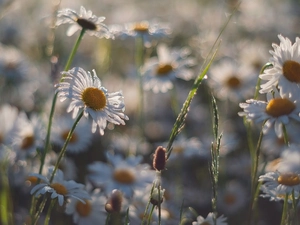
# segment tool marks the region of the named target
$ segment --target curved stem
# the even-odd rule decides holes
[[[255,90],[254,99],[257,99],[258,97],[259,91],[261,80],[258,76],[257,84],[256,82]],[[264,70],[273,65],[270,63],[266,63],[262,68],[260,71],[260,74],[263,74]]]
[[[81,111],[81,112],[76,119],[70,131],[69,132],[65,142],[60,152],[56,163],[50,179],[50,183],[52,182],[59,165],[61,161],[65,154],[67,146],[68,146],[70,139],[71,139],[75,129],[78,123],[82,117],[83,115],[83,111]]]

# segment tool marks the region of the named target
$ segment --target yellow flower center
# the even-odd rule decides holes
[[[51,186],[49,187],[52,187],[58,194],[62,195],[66,195],[68,193],[66,187],[59,183],[53,183],[49,185]]]
[[[276,98],[271,100],[270,100],[266,108],[266,113],[274,117],[278,117],[283,115],[287,115],[291,113],[296,107],[294,103],[287,99],[281,98]]]
[[[211,223],[204,221],[206,222],[204,222],[199,225],[211,225],[213,224],[209,224]]]
[[[77,21],[77,22],[83,29],[90,30],[96,30],[97,28],[97,26],[92,22],[86,19],[82,18],[78,18]]]
[[[232,76],[228,78],[226,82],[227,86],[231,88],[232,89],[238,88],[241,84],[240,78],[239,80],[236,76]]]
[[[92,210],[92,206],[89,200],[85,200],[85,204],[80,201],[79,200],[76,204],[76,210],[81,217],[86,217],[90,214]]]
[[[136,23],[133,28],[134,31],[139,32],[144,32],[142,33],[148,32],[149,28],[149,24],[146,22],[142,22],[140,23]]]
[[[78,135],[77,137],[76,133],[73,133],[71,137],[69,142],[72,143],[76,143],[78,139]],[[69,132],[70,131],[66,130],[62,132],[61,137],[63,140],[66,140]]]
[[[86,106],[96,111],[105,109],[106,104],[106,97],[105,93],[101,90],[97,88],[93,87],[88,87],[83,91],[81,95],[82,99]]]
[[[30,186],[37,183],[38,179],[37,177],[33,176],[29,176],[27,177],[25,182],[26,186]]]
[[[290,173],[288,174],[281,174],[278,178],[277,180],[279,184],[286,185],[286,186],[290,186],[299,185],[300,183],[300,178],[298,174]]]
[[[228,194],[224,197],[225,204],[226,203],[229,205],[231,205],[235,203],[236,201],[236,196],[233,194],[230,193]]]
[[[173,66],[170,64],[159,64],[156,70],[156,74],[160,76],[163,76],[167,74],[173,70]]]
[[[26,137],[22,140],[21,149],[25,150],[26,149],[30,147],[34,144],[34,136],[28,136]]]
[[[283,72],[283,74],[289,81],[297,83],[300,83],[300,64],[298,62],[290,60],[286,60],[288,61],[285,61],[282,68]]]
[[[132,171],[131,171],[127,169],[116,169],[113,174],[113,176],[114,180],[115,180],[120,183],[127,184],[132,184],[135,180],[135,176]]]

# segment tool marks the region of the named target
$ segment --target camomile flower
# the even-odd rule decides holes
[[[137,22],[127,23],[123,26],[119,25],[114,25],[110,26],[110,28],[115,36],[121,38],[119,39],[124,39],[128,37],[141,38],[142,38],[144,45],[144,46],[148,48],[152,46],[152,43],[153,39],[161,38],[169,36],[171,34],[171,30],[169,26],[165,24],[149,21],[144,20],[144,21]]]
[[[80,120],[75,130],[74,131],[70,140],[67,147],[67,152],[70,153],[79,153],[87,150],[87,147],[90,145],[92,137],[92,133],[90,131],[91,127],[87,120]],[[56,118],[53,122],[53,126],[51,138],[53,143],[57,144],[60,148],[63,146],[67,138],[69,132],[71,128],[74,123],[74,120],[69,116],[64,116]]]
[[[254,94],[255,88],[254,90],[255,85],[256,77],[253,69],[248,66],[240,65],[236,62],[232,60],[224,60],[217,65],[213,66],[210,71],[209,78],[207,81],[212,90],[217,97],[222,100],[228,100],[232,102],[239,102],[248,98]]]
[[[62,206],[68,197],[69,198],[73,198],[77,199],[85,204],[85,200],[90,198],[89,194],[83,189],[85,185],[74,182],[76,181],[70,180],[68,181],[64,180],[64,175],[62,171],[58,169],[56,173],[52,182],[50,184],[50,178],[52,174],[54,167],[49,167],[47,177],[43,176],[44,175],[34,173],[30,174],[31,177],[35,177],[41,180],[42,182],[33,187],[30,193],[37,197],[46,193],[51,193],[51,199],[53,199],[57,198],[58,200],[59,205]]]
[[[259,77],[267,82],[263,84],[262,83],[260,93],[267,93],[273,90],[273,87],[278,86],[282,94],[285,94],[298,96],[300,92],[299,88],[300,80],[299,69],[300,71],[300,53],[299,49],[300,45],[300,40],[297,36],[295,43],[293,45],[288,38],[283,37],[282,35],[278,35],[280,41],[280,45],[274,44],[272,45],[273,49],[270,52],[272,56],[270,61],[273,65],[273,68],[265,70]]]
[[[255,99],[246,100],[246,103],[240,103],[240,107],[245,111],[239,112],[239,116],[245,116],[247,120],[252,121],[256,123],[261,123],[266,121],[263,127],[263,132],[266,134],[273,125],[276,133],[278,137],[283,137],[283,125],[289,124],[291,118],[297,121],[300,121],[299,113],[300,111],[300,107],[299,102],[296,96],[286,95],[279,94],[278,92],[274,92],[274,97],[270,94],[267,95],[267,101],[253,100]]]
[[[222,215],[218,218],[216,219],[216,223],[214,223],[213,214],[212,212],[208,214],[206,218],[202,217],[203,216],[199,216],[198,215],[197,220],[198,221],[192,222],[192,225],[215,225],[213,224],[218,225],[227,225],[227,221],[226,223],[227,218]]]
[[[189,56],[190,53],[188,49],[170,49],[164,44],[160,44],[157,48],[157,57],[153,57],[148,60],[145,64],[142,70],[144,77],[144,84],[143,86],[145,90],[151,90],[155,93],[161,92],[164,93],[173,88],[173,82],[176,78],[180,78],[184,80],[191,80],[194,76],[193,72],[190,67],[195,65],[195,59]]]
[[[35,156],[37,154],[37,150],[41,150],[43,147],[44,142],[43,141],[45,133],[45,129],[43,119],[34,114],[30,116],[32,118],[28,118],[26,114],[22,111],[19,115],[16,126],[14,129],[15,130],[14,135],[12,139],[12,145],[17,154],[18,159],[24,160],[26,158]]]
[[[260,197],[267,198],[269,198],[270,201],[276,201],[276,202],[280,201],[284,201],[286,197],[286,194],[283,194],[278,191],[279,190],[274,189],[270,189],[267,187],[263,185],[260,188],[260,189],[262,193],[261,195],[260,193]],[[297,200],[300,196],[300,194],[299,192],[296,192],[288,194],[288,201],[291,205],[296,198]],[[294,200],[293,199],[294,197]]]
[[[259,182],[263,182],[263,186],[271,190],[275,190],[277,193],[282,194],[290,194],[294,191],[299,193],[300,191],[300,173],[296,171],[284,172],[274,171],[276,172],[269,172],[265,174],[260,176],[258,180]]]
[[[65,9],[58,11],[56,25],[57,26],[68,23],[73,25],[68,29],[67,34],[68,36],[72,36],[76,31],[83,29],[85,29],[87,33],[91,36],[95,36],[99,38],[105,37],[106,38],[113,38],[113,36],[106,25],[102,23],[105,19],[105,17],[98,17],[92,14],[92,11],[88,10],[88,11],[82,6],[81,6],[79,15],[76,11],[75,11],[71,9]]]
[[[107,201],[107,197],[104,196],[102,192],[100,192],[100,189],[95,189],[91,194],[91,198],[90,200],[86,199],[84,203],[83,202],[78,200],[79,199],[71,199],[67,201],[65,213],[69,215],[72,215],[73,219],[73,222],[79,225],[93,225],[99,223],[99,221],[105,221],[107,216],[107,214],[105,210],[105,205]]]
[[[102,162],[95,162],[88,166],[88,170],[89,172],[88,177],[91,183],[98,187],[102,187],[107,194],[111,192],[112,190],[117,189],[123,192],[126,197],[131,197],[134,190],[147,187],[146,186],[152,183],[155,178],[155,171],[150,169],[150,166],[147,164],[141,164],[142,156],[130,156],[124,159],[119,155],[113,155],[108,153],[107,157],[109,164]]]
[[[67,99],[72,99],[66,112],[71,112],[73,109],[73,118],[75,118],[82,107],[83,109],[85,117],[91,116],[93,120],[92,127],[93,134],[99,126],[100,135],[103,135],[108,122],[118,125],[125,125],[124,120],[128,120],[128,117],[123,113],[125,109],[125,105],[123,99],[123,95],[121,91],[112,93],[108,93],[108,91],[101,85],[101,81],[97,76],[95,70],[92,71],[92,73],[84,71],[82,68],[77,67],[68,71],[62,72],[65,80],[57,85],[58,96],[62,102]]]

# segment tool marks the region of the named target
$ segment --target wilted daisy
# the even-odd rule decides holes
[[[129,37],[140,38],[138,37],[142,38],[145,47],[151,47],[153,39],[161,38],[166,37],[171,34],[171,30],[169,26],[164,24],[155,22],[147,21],[142,21],[138,22],[128,23],[123,26],[117,25],[110,26],[112,31],[116,37],[120,37],[122,39]]]
[[[100,189],[95,189],[91,194],[91,198],[90,200],[86,199],[84,200],[84,204],[83,202],[73,198],[67,201],[65,213],[69,215],[72,215],[73,219],[73,222],[79,225],[93,225],[98,223],[101,221],[105,221],[107,214],[105,211],[105,206],[107,199],[100,191]]]
[[[151,90],[155,93],[162,92],[164,93],[173,88],[173,82],[176,78],[180,78],[184,80],[191,80],[194,76],[193,72],[190,67],[195,65],[195,59],[189,56],[190,53],[188,49],[185,48],[181,49],[170,49],[164,44],[160,44],[157,48],[157,57],[153,57],[148,60],[145,64],[142,70],[144,77],[144,90]]]
[[[293,192],[300,192],[300,173],[296,171],[284,172],[282,173],[278,171],[274,171],[276,172],[269,172],[259,177],[259,181],[262,182],[264,186],[271,190],[275,190],[277,193],[282,194],[289,194]]]
[[[92,127],[92,131],[94,134],[98,125],[100,134],[103,135],[108,122],[118,125],[125,125],[124,120],[128,120],[128,117],[123,113],[125,109],[125,105],[123,100],[123,96],[121,91],[112,93],[108,93],[106,89],[101,85],[101,81],[97,76],[94,69],[91,73],[84,70],[81,68],[77,67],[62,73],[64,77],[64,81],[58,84],[57,88],[58,94],[62,102],[68,98],[72,100],[67,110],[69,112],[73,111],[73,118],[75,118],[82,107],[84,112],[85,117],[91,116],[93,120]]]
[[[284,201],[286,197],[286,194],[282,194],[282,193],[275,189],[270,189],[267,187],[263,185],[260,188],[260,189],[262,193],[261,195],[260,193],[260,197],[267,198],[269,198],[270,201]],[[291,205],[292,204],[294,200],[293,201],[293,196],[294,194],[294,199],[298,199],[300,197],[300,193],[294,191],[294,193],[292,194],[288,194],[288,201]]]
[[[263,101],[255,100],[254,99],[246,100],[246,103],[240,103],[240,107],[244,109],[244,112],[238,112],[239,116],[246,116],[246,119],[252,121],[256,123],[261,123],[264,121],[266,121],[263,127],[263,132],[266,133],[270,128],[274,126],[276,133],[278,137],[283,137],[283,125],[287,125],[290,121],[290,118],[300,122],[299,111],[300,113],[300,107],[298,99],[294,96],[281,95],[275,92],[274,97],[270,94],[267,95],[267,102]]]
[[[40,174],[30,174],[31,177],[35,177],[41,180],[43,182],[33,187],[30,193],[36,196],[37,197],[46,193],[51,193],[51,199],[53,199],[57,198],[58,200],[59,205],[62,206],[68,197],[69,198],[73,198],[77,199],[85,204],[85,200],[90,198],[89,194],[83,189],[85,185],[74,182],[76,181],[70,180],[68,181],[64,180],[64,176],[62,171],[58,169],[56,173],[52,182],[50,184],[50,178],[52,174],[54,168],[50,166],[48,172],[47,177],[46,177]]]
[[[68,29],[67,34],[69,36],[73,35],[76,31],[83,29],[90,35],[93,36],[100,38],[104,37],[108,39],[109,38],[113,38],[113,36],[106,25],[102,23],[105,19],[105,17],[98,17],[92,14],[92,11],[88,10],[88,11],[82,6],[81,6],[79,15],[76,11],[75,11],[71,9],[64,9],[59,11],[57,15],[56,27],[57,26],[68,23],[73,25]]]
[[[198,221],[192,222],[192,225],[227,225],[227,221],[226,223],[227,218],[222,215],[218,218],[216,219],[216,223],[214,223],[213,214],[212,212],[208,214],[206,218],[202,217],[203,216],[199,216],[198,215],[197,220]]]
[[[270,52],[272,56],[270,61],[273,65],[273,68],[264,70],[264,73],[259,76],[261,79],[267,81],[267,82],[261,85],[260,93],[267,93],[273,90],[273,87],[278,86],[282,94],[287,94],[297,96],[299,96],[300,91],[299,89],[300,77],[299,73],[300,67],[300,52],[299,50],[300,40],[297,36],[295,43],[293,45],[288,38],[283,37],[282,35],[278,35],[280,41],[280,45],[274,44],[272,45],[273,49]]]
[[[138,156],[130,156],[125,159],[118,155],[107,154],[107,159],[111,165],[103,162],[95,162],[88,166],[89,173],[88,177],[91,183],[92,183],[98,187],[103,187],[106,193],[110,193],[112,190],[117,189],[123,192],[125,196],[131,197],[134,190],[141,188],[145,188],[149,183],[152,183],[155,178],[155,171],[150,169],[150,166],[147,164],[141,164],[142,157]]]
[[[91,144],[92,134],[90,131],[91,129],[90,125],[87,120],[80,120],[75,130],[74,131],[70,140],[67,147],[67,152],[72,153],[79,153],[84,151],[88,149],[86,148]],[[57,144],[60,148],[63,146],[67,138],[69,132],[71,128],[74,123],[74,120],[69,116],[64,116],[56,118],[53,122],[53,126],[51,138],[53,143]]]

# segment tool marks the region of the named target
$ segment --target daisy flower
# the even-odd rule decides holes
[[[254,74],[254,70],[247,66],[237,65],[239,64],[232,60],[224,60],[217,65],[212,67],[210,70],[211,71],[209,75],[208,84],[212,89],[214,93],[219,99],[224,100],[228,100],[234,102],[239,102],[253,95],[254,92],[255,82],[257,78]]]
[[[83,108],[85,118],[86,117],[91,116],[93,120],[92,127],[92,131],[94,134],[98,125],[99,129],[100,135],[103,135],[108,122],[119,125],[125,125],[124,120],[128,120],[128,117],[123,113],[125,109],[125,105],[123,100],[123,96],[121,91],[112,93],[108,93],[108,92],[101,84],[101,82],[96,73],[94,69],[92,73],[84,71],[82,68],[74,68],[70,70],[63,72],[64,77],[64,81],[58,84],[57,88],[58,94],[62,102],[68,98],[72,100],[66,112],[71,112],[73,109],[73,118],[75,118],[81,108]]]
[[[270,201],[284,201],[286,196],[286,194],[283,194],[274,189],[270,189],[267,187],[263,185],[260,189],[262,192],[262,194],[260,194],[260,197],[267,198],[269,198]],[[299,192],[295,192],[292,194],[288,194],[288,201],[291,205],[294,202],[293,197],[294,194],[294,199],[298,199],[300,196]]]
[[[300,191],[300,173],[296,172],[297,171],[283,172],[276,171],[274,172],[269,172],[265,174],[260,176],[258,182],[263,182],[263,186],[264,186],[271,190],[274,190],[280,194],[290,194],[294,191],[299,193]]]
[[[90,144],[91,142],[92,137],[92,133],[90,131],[91,127],[87,120],[80,120],[76,127],[70,140],[67,147],[67,152],[72,153],[79,153],[85,151]],[[61,147],[63,146],[65,142],[69,132],[74,122],[72,118],[69,116],[64,116],[57,118],[53,123],[53,127],[52,131],[53,133],[51,136],[52,142],[56,144]]]
[[[79,225],[93,225],[99,223],[99,221],[105,221],[107,216],[107,214],[105,211],[105,206],[107,199],[100,191],[100,189],[95,189],[91,194],[91,199],[89,200],[84,200],[85,202],[80,201],[77,199],[71,199],[67,202],[66,207],[65,213],[69,215],[72,215],[73,219],[73,222]]]
[[[238,213],[242,211],[245,207],[247,203],[247,199],[250,193],[248,193],[248,192],[244,186],[237,180],[233,180],[229,182],[228,182],[224,188],[219,191],[218,200],[218,209],[224,213],[230,215]]]
[[[44,123],[41,118],[36,115],[32,115],[29,119],[26,114],[23,112],[19,114],[19,115],[15,129],[15,134],[13,138],[12,139],[12,145],[17,154],[18,159],[22,159],[21,160],[26,158],[35,156],[37,152],[37,150],[41,150],[43,147],[44,142],[43,141],[45,134],[45,130]]]
[[[161,92],[163,93],[173,88],[173,82],[176,78],[180,78],[184,80],[190,80],[195,76],[190,68],[191,66],[195,65],[195,59],[189,56],[190,52],[186,49],[170,49],[164,44],[160,44],[157,48],[157,57],[153,57],[148,60],[145,64],[142,70],[144,77],[144,90],[151,90],[155,93]]]
[[[266,121],[263,127],[263,132],[267,133],[274,124],[275,131],[278,137],[283,137],[283,133],[282,129],[283,125],[289,124],[291,118],[297,121],[300,121],[299,113],[300,111],[300,107],[299,102],[296,96],[278,94],[280,93],[276,92],[274,97],[269,94],[267,96],[267,102],[258,100],[251,99],[246,101],[246,103],[239,103],[240,107],[245,111],[237,113],[240,116],[246,116],[247,119],[256,123],[261,123],[264,121]]]
[[[217,217],[216,222],[215,224],[213,218],[213,214],[212,212],[208,214],[206,218],[202,217],[203,216],[199,216],[198,215],[197,220],[198,221],[192,222],[192,225],[215,225],[213,224],[220,225],[227,225],[227,221],[226,223],[227,218],[222,215],[218,218]]]
[[[125,159],[118,155],[107,154],[107,159],[111,165],[101,162],[95,162],[87,167],[89,172],[88,178],[91,182],[98,187],[103,187],[106,193],[110,193],[112,190],[117,189],[123,192],[126,197],[132,196],[134,190],[144,188],[155,179],[155,171],[150,169],[150,166],[147,164],[140,164],[143,157],[137,156],[131,156]]]
[[[124,39],[128,37],[141,38],[142,38],[143,42],[144,42],[144,46],[148,48],[152,46],[152,40],[155,38],[161,38],[169,36],[171,32],[171,30],[169,26],[164,24],[155,22],[148,21],[144,21],[129,23],[128,23],[123,26],[117,25],[112,25],[110,28],[115,36],[121,38],[119,39]]]
[[[81,6],[79,15],[76,11],[75,11],[71,9],[65,9],[58,11],[57,17],[56,26],[67,23],[72,24],[68,30],[67,33],[68,36],[72,36],[76,31],[83,29],[85,29],[87,33],[91,36],[95,36],[99,38],[105,37],[106,38],[113,38],[113,36],[106,25],[102,23],[105,19],[105,17],[98,17],[92,14],[92,11],[88,10],[88,11],[82,6]]]
[[[86,199],[90,199],[90,197],[88,193],[83,189],[85,185],[77,183],[76,182],[72,180],[68,181],[64,180],[64,175],[62,171],[58,169],[56,173],[52,182],[50,184],[50,178],[52,174],[54,167],[49,167],[48,173],[46,177],[40,174],[35,174],[37,173],[30,174],[31,177],[35,177],[41,180],[42,182],[33,187],[30,193],[37,197],[42,194],[49,193],[51,193],[51,199],[53,199],[57,198],[58,200],[59,205],[62,206],[67,198],[74,198],[84,203]]]
[[[273,86],[274,87],[278,86],[282,94],[294,95],[295,97],[299,95],[300,91],[299,90],[300,77],[299,73],[300,67],[300,52],[299,50],[300,40],[297,36],[295,43],[293,45],[288,38],[283,37],[282,35],[278,35],[280,41],[280,45],[274,44],[272,45],[273,49],[270,52],[272,56],[270,61],[273,65],[273,68],[265,70],[259,77],[267,82],[263,84],[262,83],[260,93],[267,93],[273,90]]]

